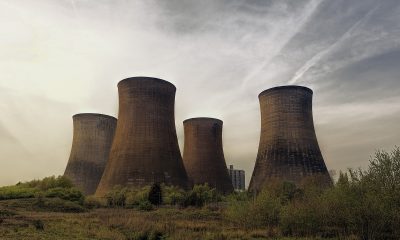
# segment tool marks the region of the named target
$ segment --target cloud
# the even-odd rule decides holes
[[[291,83],[305,85],[314,89],[314,114],[318,137],[330,169],[342,169],[366,165],[375,148],[390,148],[399,143],[398,128],[400,74],[398,66],[400,51],[400,6],[396,0],[363,0],[351,1],[305,0],[293,1],[251,0],[196,1],[190,0],[112,1],[108,0],[62,1],[39,0],[32,2],[17,0],[2,0],[0,4],[0,109],[2,113],[0,140],[13,148],[5,148],[2,156],[11,161],[2,161],[0,185],[17,181],[62,173],[68,158],[72,131],[72,115],[79,112],[100,112],[116,116],[118,105],[117,82],[129,76],[151,76],[165,79],[177,85],[176,106],[176,123],[182,149],[183,128],[182,121],[190,117],[206,116],[221,118],[224,122],[224,149],[227,162],[245,170],[250,177],[259,145],[260,116],[257,94],[266,88]],[[18,146],[24,146],[27,152],[17,152]]]

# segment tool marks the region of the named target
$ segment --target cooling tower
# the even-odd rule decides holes
[[[102,196],[109,191],[116,185],[131,187],[137,187],[154,184],[155,182],[187,188],[188,181],[178,144],[174,116],[174,105],[176,89],[174,85],[161,79],[145,77],[134,77],[120,81],[118,85],[119,97],[119,117],[115,136],[110,155],[110,157],[96,193],[97,196]]]
[[[193,184],[203,184],[207,183],[212,187],[216,188],[218,192],[229,193],[233,191],[233,187],[227,168],[224,157],[222,143],[222,129],[223,123],[221,120],[210,118],[192,118],[184,121],[184,136],[185,134],[183,161],[189,178]]]
[[[70,179],[78,189],[80,189],[84,194],[89,195],[94,194],[102,175],[108,159],[115,131],[117,123],[117,119],[108,115],[86,113],[84,114],[78,114],[73,116],[73,141],[70,156],[64,175]]]
[[[251,191],[258,192],[269,182],[274,180],[289,181],[299,185],[305,177],[312,176],[319,176],[324,183],[331,184],[331,180],[319,148],[314,128],[312,109],[312,97],[313,93],[311,89],[300,86],[280,86],[263,91],[259,94],[259,98],[261,111],[261,132],[258,153],[255,166],[249,188]]]

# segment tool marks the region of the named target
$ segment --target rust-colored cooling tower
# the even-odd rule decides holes
[[[222,143],[222,129],[223,123],[221,120],[210,118],[192,118],[184,121],[184,136],[185,134],[183,160],[189,178],[193,184],[203,184],[207,183],[212,187],[216,188],[220,192],[225,193],[229,193],[233,191],[233,186],[229,175],[224,157]]]
[[[312,111],[312,97],[313,93],[311,89],[300,86],[280,86],[263,91],[259,94],[259,98],[261,111],[261,131],[260,140],[257,158],[249,188],[251,191],[258,192],[270,181],[276,180],[289,181],[299,184],[305,177],[312,176],[320,176],[323,182],[331,185],[331,180],[318,145],[314,127]]]
[[[102,196],[109,191],[116,185],[138,187],[152,184],[156,182],[187,188],[188,181],[178,144],[174,116],[174,105],[176,89],[174,85],[161,79],[145,77],[134,77],[123,80],[118,84],[119,96],[119,117],[115,136],[110,155],[110,157],[96,193],[97,196]]]
[[[78,189],[80,189],[84,194],[89,195],[94,194],[102,175],[108,159],[115,131],[117,123],[117,119],[110,116],[99,114],[86,113],[84,114],[78,114],[73,116],[73,141],[70,156],[64,175],[70,179]]]

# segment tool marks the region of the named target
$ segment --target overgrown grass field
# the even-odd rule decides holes
[[[0,188],[0,239],[101,239],[146,240],[169,239],[173,240],[186,239],[344,239],[350,240],[400,239],[400,149],[397,148],[390,153],[378,151],[366,170],[351,170],[340,174],[338,181],[331,187],[321,185],[318,177],[308,178],[299,187],[289,182],[272,182],[266,186],[264,190],[256,195],[252,193],[245,192],[222,196],[206,185],[195,185],[191,191],[185,191],[175,187],[160,185],[156,183],[151,186],[136,189],[117,186],[102,199],[98,199],[92,196],[85,197],[64,177],[52,177]]]

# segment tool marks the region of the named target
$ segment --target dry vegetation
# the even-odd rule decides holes
[[[129,189],[117,186],[114,190],[108,193],[105,199],[100,200],[93,197],[84,197],[63,177],[52,177],[0,188],[0,239],[105,239],[144,240],[169,239],[173,240],[186,239],[333,239],[361,240],[376,239],[400,239],[400,148],[396,149],[390,153],[379,151],[371,161],[368,170],[350,170],[346,173],[341,173],[339,179],[335,185],[327,189],[319,184],[318,178],[310,178],[300,186],[285,182],[272,183],[256,197],[246,192],[227,196],[222,196],[206,185],[197,185],[189,192],[177,188],[157,185],[136,189]]]
[[[112,209],[97,209],[82,213],[67,213],[36,211],[25,211],[26,206],[30,205],[35,200],[8,200],[1,202],[0,208],[2,221],[0,225],[0,233],[1,239],[26,239],[33,240],[60,239],[108,239],[112,240],[167,239],[181,240],[194,239],[213,239],[217,240],[224,239],[276,239],[273,231],[263,228],[250,230],[242,227],[238,227],[224,219],[218,207],[209,208],[191,208],[181,209],[164,207],[151,211],[142,211],[134,209],[124,209],[120,208]]]

